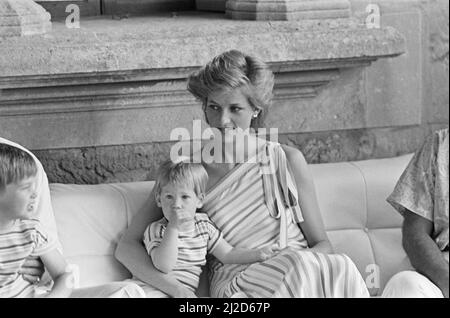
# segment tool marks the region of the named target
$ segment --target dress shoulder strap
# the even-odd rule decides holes
[[[262,153],[262,157],[260,161],[263,180],[264,190],[266,205],[268,206],[270,215],[275,218],[280,218],[280,244],[282,248],[286,246],[287,242],[287,213],[291,213],[296,223],[304,222],[298,199],[297,187],[291,171],[284,151],[279,143],[271,142],[267,142],[265,151]]]

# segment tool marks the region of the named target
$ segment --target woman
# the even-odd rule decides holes
[[[283,250],[270,260],[250,265],[223,264],[214,259],[210,261],[210,293],[212,297],[246,296],[251,297],[366,297],[368,293],[363,280],[355,266],[348,257],[341,255],[327,255],[333,251],[323,226],[312,179],[303,156],[299,150],[272,142],[262,141],[254,135],[245,134],[248,142],[236,142],[236,136],[252,128],[260,128],[272,99],[274,76],[266,64],[255,58],[236,51],[229,51],[218,56],[188,79],[188,90],[202,102],[207,123],[220,131],[223,146],[220,160],[210,163],[203,163],[209,175],[208,190],[202,207],[230,243],[238,247],[255,248],[278,243]],[[155,270],[141,243],[143,233],[146,226],[162,216],[152,194],[147,203],[137,215],[119,243],[116,256],[136,277],[174,297],[194,296],[179,284],[169,275],[165,275]],[[245,163],[237,162],[231,158],[243,158]]]

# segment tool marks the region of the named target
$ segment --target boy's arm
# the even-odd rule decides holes
[[[196,296],[191,291],[169,274],[165,274],[156,269],[149,254],[142,244],[142,237],[145,233],[146,226],[160,219],[163,215],[161,209],[156,204],[155,199],[154,188],[147,200],[140,209],[138,213],[134,216],[131,223],[120,239],[114,256],[136,277],[146,283],[151,285],[169,295],[173,297],[184,297],[190,293],[191,297]]]
[[[67,272],[68,265],[63,257],[59,251],[56,248],[40,256],[45,266],[48,271],[54,282],[52,289],[45,297],[52,298],[64,298],[69,297],[73,289],[74,285],[74,278],[71,272]]]
[[[271,257],[277,250],[275,247],[266,247],[259,249],[235,248],[230,245],[226,240],[221,238],[214,249],[211,253],[220,261],[225,264],[241,264],[258,262],[263,261]]]
[[[168,273],[172,271],[177,261],[178,255],[178,230],[176,226],[172,226],[169,221],[165,230],[164,235],[161,241],[160,245],[153,248],[150,253],[151,258],[154,265],[158,270],[164,273]]]
[[[445,297],[449,298],[449,266],[444,256],[432,238],[433,224],[432,222],[410,211],[404,211],[404,221],[402,229],[403,237],[403,246],[414,268],[420,273],[430,279],[433,283],[439,287]]]

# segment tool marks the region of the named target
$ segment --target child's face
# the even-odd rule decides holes
[[[176,185],[168,183],[168,184],[162,187],[160,196],[157,196],[157,205],[162,208],[164,216],[170,221],[173,221],[175,216],[178,216],[178,219],[184,221],[189,221],[193,219],[195,215],[197,208],[201,208],[202,204],[202,200],[197,196],[193,189],[187,186],[183,185]]]
[[[36,177],[31,177],[15,183],[8,184],[4,190],[0,192],[0,213],[3,220],[25,219],[30,217],[35,208],[37,195],[36,192]]]

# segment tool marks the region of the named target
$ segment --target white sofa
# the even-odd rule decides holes
[[[385,201],[410,159],[411,154],[394,158],[351,162],[309,165],[314,177],[321,211],[328,235],[337,253],[346,253],[356,264],[367,283],[372,296],[380,295],[388,279],[401,270],[410,269],[411,266],[401,245],[401,229],[402,217]],[[154,181],[143,182],[89,185],[50,184],[53,205],[60,239],[64,249],[64,253],[70,263],[78,265],[80,270],[80,287],[89,286],[129,278],[130,274],[114,257],[114,251],[119,238],[149,194]],[[207,287],[202,283],[200,294],[207,294]]]

